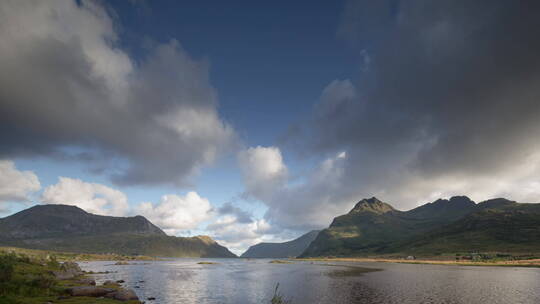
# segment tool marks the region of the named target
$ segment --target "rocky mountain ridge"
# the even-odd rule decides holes
[[[508,248],[515,252],[540,252],[540,204],[529,204],[519,203],[502,198],[488,200],[477,204],[465,196],[454,196],[448,200],[441,199],[420,206],[408,211],[400,211],[376,198],[364,199],[357,203],[349,213],[336,217],[328,228],[321,231],[316,238],[302,254],[301,257],[329,256],[348,256],[394,254],[396,253],[434,255],[446,252],[475,251],[489,250],[494,251],[504,251]]]

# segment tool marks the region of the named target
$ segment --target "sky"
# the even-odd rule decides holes
[[[373,195],[403,211],[452,195],[466,195],[478,202],[499,196],[522,202],[540,202],[540,32],[540,5],[537,1],[447,0],[315,1],[81,1],[61,0],[49,1],[0,1],[0,182],[0,216],[7,216],[36,204],[71,204],[97,214],[120,216],[143,215],[173,236],[209,235],[238,254],[257,242],[290,240],[312,229],[326,228],[335,216],[348,212],[357,201]]]

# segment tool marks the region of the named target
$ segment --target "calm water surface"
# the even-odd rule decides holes
[[[94,275],[98,284],[106,280],[126,280],[125,286],[133,288],[141,299],[145,300],[149,297],[155,297],[156,301],[146,301],[146,303],[173,304],[200,303],[269,303],[275,286],[279,281],[282,294],[294,304],[333,303],[478,303],[486,304],[497,303],[540,303],[540,268],[499,267],[476,267],[375,263],[347,263],[299,262],[292,264],[270,264],[269,260],[221,259],[175,259],[175,260],[151,262],[135,262],[131,265],[113,265],[113,262],[90,262],[80,263],[83,269],[89,271],[114,271],[114,273]],[[346,266],[351,265],[380,270],[365,273]],[[202,265],[196,264],[202,260],[220,263],[213,265]]]

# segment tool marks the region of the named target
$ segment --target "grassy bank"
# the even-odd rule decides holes
[[[0,254],[13,253],[19,255],[23,255],[35,259],[45,259],[48,257],[54,257],[58,261],[118,261],[141,260],[157,260],[156,258],[147,256],[140,255],[134,256],[114,254],[95,254],[77,253],[63,252],[43,250],[27,249],[15,247],[0,247]]]
[[[496,266],[519,267],[540,267],[540,259],[526,259],[518,260],[500,259],[474,261],[460,260],[452,260],[448,258],[423,258],[411,260],[403,258],[368,257],[335,258],[328,258],[323,257],[319,258],[299,258],[295,260],[304,261],[314,261],[337,262],[377,262],[394,263],[417,264],[451,265],[466,266]]]
[[[63,265],[52,255],[43,254],[32,251],[29,255],[12,250],[8,251],[0,251],[0,304],[41,304],[51,302],[65,304],[76,304],[91,303],[112,304],[123,303],[130,304],[141,303],[138,301],[122,301],[106,298],[102,298],[78,296],[70,296],[69,292],[69,288],[80,286],[91,286],[90,280],[82,274],[68,279],[58,279],[55,273],[66,271]],[[121,286],[114,286],[115,290],[119,290]]]

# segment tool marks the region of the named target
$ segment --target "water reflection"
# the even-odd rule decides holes
[[[198,265],[198,259],[178,259],[174,260],[130,265],[113,265],[109,262],[88,262],[81,265],[85,270],[100,271],[116,271],[112,273],[95,275],[98,283],[107,280],[126,280],[125,285],[134,289],[142,301],[152,296],[157,299],[146,303],[174,304],[179,303],[269,303],[275,284],[279,282],[281,292],[295,304],[314,303],[476,303],[540,303],[540,269],[528,268],[443,266],[376,263],[353,264],[365,268],[347,268],[348,263],[334,264],[298,262],[293,264],[270,264],[268,260],[216,259],[217,264],[207,265]]]

